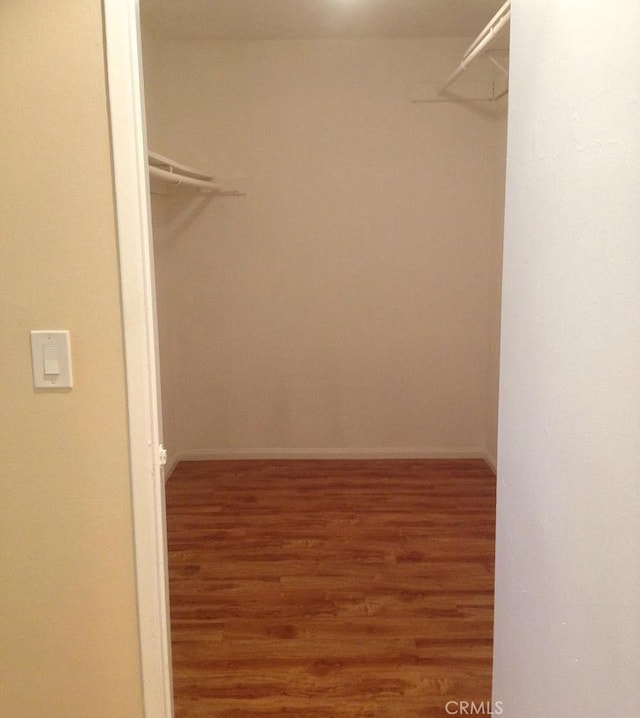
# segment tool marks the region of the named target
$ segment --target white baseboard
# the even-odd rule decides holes
[[[460,448],[387,448],[269,448],[188,450],[172,456],[165,473],[167,480],[180,461],[236,460],[287,459],[291,460],[356,459],[483,459],[495,472],[495,459],[483,448],[478,447]]]
[[[492,454],[485,450],[483,458],[495,474],[497,474],[497,459]]]
[[[180,455],[176,454],[169,457],[164,473],[164,479],[165,483],[168,481],[178,464],[184,458]]]

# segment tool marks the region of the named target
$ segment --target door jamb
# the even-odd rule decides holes
[[[150,222],[150,206],[146,159],[146,127],[144,111],[140,29],[138,0],[103,0],[106,61],[120,273],[123,327],[125,350],[130,463],[132,494],[139,629],[144,709],[145,718],[173,718],[173,708],[164,489],[164,479],[159,450],[161,434],[154,285],[153,256]]]

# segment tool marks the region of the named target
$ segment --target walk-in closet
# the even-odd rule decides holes
[[[443,716],[448,702],[465,700],[487,708],[491,698],[495,484],[510,5],[499,0],[223,0],[191,3],[142,0],[141,13],[164,443],[168,453],[166,493],[176,716],[396,717]]]

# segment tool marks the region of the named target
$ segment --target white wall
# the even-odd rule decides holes
[[[205,206],[192,199],[154,199],[157,269],[167,442],[174,452],[265,450],[377,450],[455,452],[495,450],[495,415],[501,228],[495,204],[503,173],[501,115],[480,106],[411,104],[413,83],[444,78],[457,64],[467,42],[436,40],[342,40],[253,42],[164,42],[160,53],[148,36],[145,49],[150,145],[198,166],[213,167],[220,176],[243,172],[250,177],[246,199],[216,199]]]
[[[494,699],[502,701],[507,718],[586,718],[640,715],[640,400],[640,114],[640,5],[634,0],[575,2],[564,0],[529,0],[515,3],[513,15],[502,330]]]
[[[484,445],[489,457],[494,459],[493,468],[497,454],[499,381],[502,274],[505,198],[505,179],[507,136],[507,114],[505,105],[504,111],[497,116],[497,130],[495,138],[494,161],[495,165],[493,195],[493,237],[489,250],[488,296],[489,320],[486,336],[487,348],[487,382],[484,400],[485,412],[485,438]]]
[[[21,718],[86,718],[141,717],[143,713],[136,594],[121,316],[103,49],[102,7],[99,0],[23,0],[0,3],[0,96],[2,105],[0,139],[0,373],[0,514],[0,715]],[[75,386],[70,392],[35,392],[32,386],[29,329],[70,329]]]

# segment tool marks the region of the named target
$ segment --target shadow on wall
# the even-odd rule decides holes
[[[168,195],[156,194],[152,195],[153,236],[154,242],[160,245],[170,245],[188,229],[207,208],[214,196],[209,194],[197,195],[188,191],[183,194]]]

